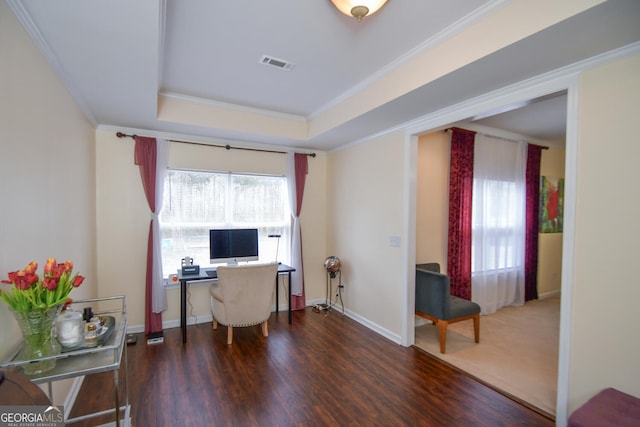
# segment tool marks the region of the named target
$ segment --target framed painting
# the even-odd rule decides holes
[[[563,232],[563,212],[564,190],[564,178],[560,178],[541,176],[540,193],[540,233],[559,233]]]

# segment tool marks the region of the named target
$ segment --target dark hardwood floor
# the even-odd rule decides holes
[[[226,345],[226,326],[213,331],[210,322],[188,327],[188,343],[182,345],[180,328],[165,330],[164,344],[148,346],[141,335],[136,344],[128,346],[129,399],[132,406],[133,426],[361,426],[554,426],[553,421],[508,398],[415,348],[406,348],[392,342],[336,311],[326,316],[308,309],[293,313],[293,325],[287,324],[287,313],[272,314],[269,324],[269,338],[262,337],[259,326],[234,329],[234,343]],[[72,411],[72,416],[108,407],[113,394],[113,376],[109,373],[87,376]],[[73,425],[94,425],[111,420],[83,423]]]

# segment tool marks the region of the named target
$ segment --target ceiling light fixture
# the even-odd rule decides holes
[[[373,14],[381,8],[385,4],[387,0],[330,0],[339,11],[348,16],[353,16],[360,22],[363,17]]]

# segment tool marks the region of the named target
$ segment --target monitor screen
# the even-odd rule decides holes
[[[222,263],[236,264],[237,262],[258,260],[258,229],[210,229],[210,260],[211,264]]]

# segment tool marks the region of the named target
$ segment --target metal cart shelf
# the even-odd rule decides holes
[[[20,349],[7,361],[1,363],[0,368],[14,370],[21,373],[21,366],[34,362],[55,359],[57,365],[51,370],[41,374],[25,376],[32,382],[38,384],[48,383],[49,398],[52,399],[52,383],[59,380],[103,372],[112,371],[114,376],[114,408],[65,420],[65,424],[70,424],[80,421],[108,414],[115,414],[115,425],[119,427],[123,421],[125,426],[130,426],[130,407],[128,393],[128,377],[126,347],[126,335],[127,325],[125,296],[115,296],[72,301],[72,305],[74,309],[85,307],[91,305],[96,315],[109,315],[115,317],[115,331],[104,344],[93,348],[83,348],[39,359],[25,360],[16,359]],[[119,395],[119,370],[124,367],[124,403],[121,407]],[[98,304],[97,310],[92,304]]]

